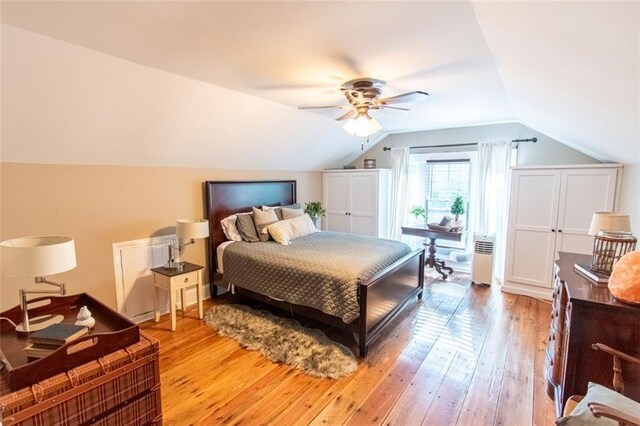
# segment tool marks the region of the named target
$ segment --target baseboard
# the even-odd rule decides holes
[[[523,284],[514,283],[510,282],[506,282],[501,288],[503,292],[511,294],[525,295],[526,296],[548,300],[552,300],[553,289],[549,288],[538,288]]]
[[[155,318],[155,312],[151,311],[143,314],[138,315],[134,318],[132,320],[137,324],[148,321],[153,321]],[[209,299],[211,298],[210,287],[208,283],[203,285],[203,300]],[[187,307],[193,306],[197,304],[197,299],[194,294],[192,299],[189,297],[187,298],[192,300],[187,305]],[[165,307],[167,308],[160,309],[160,315],[170,314],[169,307]],[[226,288],[218,287],[218,296],[227,292]],[[181,309],[180,300],[178,297],[177,304],[177,310]],[[195,290],[189,292],[190,288],[188,291],[188,296],[195,292]],[[191,288],[195,289],[195,287]]]

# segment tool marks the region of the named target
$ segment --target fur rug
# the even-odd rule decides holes
[[[205,314],[205,322],[210,326],[216,329],[220,335],[229,337],[235,340],[247,349],[258,351],[274,362],[287,364],[299,369],[310,375],[322,378],[338,379],[352,374],[358,367],[355,357],[349,349],[342,345],[332,341],[323,333],[319,330],[302,327],[296,320],[278,317],[265,310],[255,310],[243,305],[228,304],[214,306]]]

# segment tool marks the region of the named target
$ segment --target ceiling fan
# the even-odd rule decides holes
[[[340,88],[343,92],[349,104],[344,105],[298,107],[302,110],[313,109],[338,109],[349,110],[344,114],[336,119],[336,121],[350,120],[342,127],[349,133],[355,136],[366,137],[373,135],[382,129],[378,121],[369,115],[370,110],[410,111],[409,109],[390,105],[421,101],[429,96],[428,92],[415,91],[381,99],[382,90],[386,82],[370,78],[360,78],[345,82]]]

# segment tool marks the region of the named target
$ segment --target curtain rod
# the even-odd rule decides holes
[[[471,146],[477,146],[479,143],[464,143],[460,144],[437,145],[419,146],[414,146],[408,147],[411,149],[438,148],[448,148],[452,147]],[[529,142],[536,143],[538,139],[537,140],[537,137],[522,139],[515,139],[510,142],[514,143],[518,143]],[[389,147],[384,147],[382,151],[389,151],[392,149]]]

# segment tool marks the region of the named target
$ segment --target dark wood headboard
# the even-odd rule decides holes
[[[213,291],[215,290],[214,279],[217,268],[216,250],[219,244],[226,241],[220,222],[224,218],[235,213],[251,211],[252,207],[266,205],[273,206],[294,204],[297,198],[296,180],[286,180],[284,181],[208,181],[204,183],[205,201],[205,216],[208,220],[210,231],[208,256],[209,278]]]

